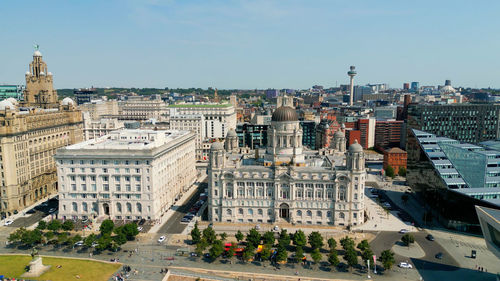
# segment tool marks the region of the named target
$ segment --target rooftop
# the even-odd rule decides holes
[[[218,104],[213,103],[207,104],[208,103],[204,103],[202,104],[171,104],[167,106],[170,108],[209,108],[213,107],[218,108],[224,108],[231,107],[232,105],[228,103]]]

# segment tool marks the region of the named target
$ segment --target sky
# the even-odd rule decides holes
[[[391,87],[400,88],[404,82],[420,81],[420,85],[442,85],[445,79],[451,79],[453,86],[500,88],[500,1],[424,0],[415,1],[399,0],[257,0],[253,1],[219,0],[140,0],[31,1],[0,0],[0,84],[24,84],[24,75],[32,58],[33,44],[38,44],[49,69],[54,75],[55,88],[106,87],[151,87],[162,88],[215,87],[221,89],[251,89],[282,88],[305,89],[315,85],[330,87],[349,83],[347,73],[350,65],[355,65],[358,74],[355,78],[355,84],[388,83]]]

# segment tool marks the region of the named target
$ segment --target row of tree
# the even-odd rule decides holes
[[[396,175],[396,174],[393,167],[389,165],[388,164],[385,170],[385,175],[388,177],[394,178]],[[406,177],[406,174],[407,172],[405,167],[400,167],[398,170],[398,175],[402,177]]]
[[[324,240],[322,236],[319,232],[312,232],[307,237],[301,229],[292,234],[288,234],[286,229],[282,230],[277,238],[274,232],[268,231],[261,235],[254,227],[245,235],[239,230],[235,235],[238,244],[244,244],[245,246],[241,255],[242,260],[246,262],[257,257],[264,262],[271,261],[271,262],[282,263],[290,259],[294,262],[306,261],[304,248],[309,245],[308,251],[313,261],[317,266],[323,259],[323,255],[320,250],[324,247]],[[196,245],[195,252],[201,257],[209,245],[208,254],[213,261],[224,254],[228,258],[233,259],[237,247],[236,243],[232,243],[227,252],[223,242],[227,239],[227,233],[218,234],[220,239],[217,239],[217,235],[211,227],[208,227],[201,232],[196,224],[194,228],[191,232],[192,242]],[[345,237],[339,240],[343,250],[343,259],[350,268],[357,266],[359,263],[359,254],[364,262],[371,259],[374,254],[367,240],[360,241],[356,247],[359,251],[355,249],[355,241],[349,237]],[[329,264],[335,269],[340,263],[337,250],[337,241],[333,238],[329,238],[327,242],[329,250],[327,257]],[[389,250],[384,250],[381,255],[380,259],[385,269],[390,269],[395,262],[393,253]],[[289,247],[294,253],[289,259],[288,254]],[[256,250],[260,245],[260,251],[256,254]],[[292,249],[291,243],[295,246]]]

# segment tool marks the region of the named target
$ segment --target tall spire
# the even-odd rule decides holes
[[[29,71],[25,74],[26,82],[26,88],[24,94],[24,100],[23,105],[30,107],[55,108],[59,107],[57,93],[53,88],[53,79],[52,74],[48,71],[47,64],[43,61],[41,52],[39,50],[39,45],[35,44],[34,47],[33,60],[29,66]]]

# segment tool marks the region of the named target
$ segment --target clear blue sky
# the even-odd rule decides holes
[[[500,1],[422,0],[415,1],[395,0],[324,0],[240,1],[192,0],[138,1],[117,0],[55,1],[1,0],[0,5],[0,83],[23,83],[35,42],[39,44],[50,71],[54,73],[56,88],[96,86],[151,87],[189,87],[246,88],[308,88],[315,84],[328,87],[348,83],[347,73],[349,65],[356,65],[358,71],[357,84],[385,82],[394,87],[402,87],[403,82],[420,81],[421,85],[443,84],[445,79],[451,79],[453,85],[500,88]]]

